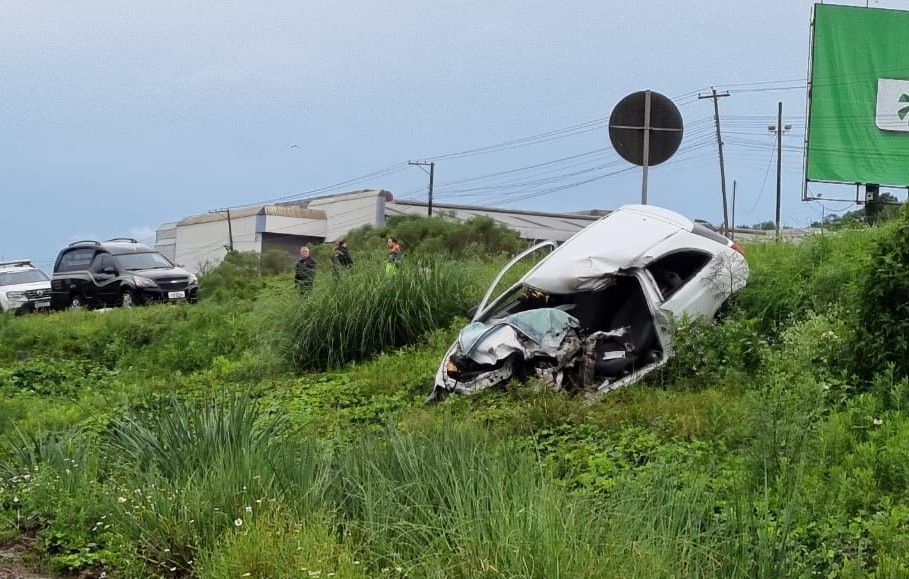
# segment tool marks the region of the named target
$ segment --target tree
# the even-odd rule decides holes
[[[896,197],[889,193],[885,192],[879,195],[878,199],[867,203],[865,209],[865,213],[867,221],[870,225],[881,223],[894,218],[899,214],[899,202]]]

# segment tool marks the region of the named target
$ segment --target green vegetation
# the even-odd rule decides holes
[[[864,207],[838,215],[834,214],[829,215],[822,221],[813,222],[811,227],[821,227],[833,229],[855,228],[865,223],[875,225],[894,219],[899,215],[901,203],[892,193],[882,192],[876,201],[868,201]]]
[[[444,256],[461,258],[503,254],[510,255],[516,253],[526,245],[519,237],[516,231],[499,224],[487,217],[477,216],[460,223],[441,216],[426,218],[414,216],[390,218],[386,227],[376,228],[368,225],[352,230],[347,237],[350,247],[357,250],[373,250],[385,247],[386,239],[390,236],[399,240],[405,254]]]
[[[55,573],[116,577],[729,577],[902,576],[909,565],[909,381],[905,341],[909,279],[909,209],[901,218],[876,229],[849,230],[800,242],[746,247],[753,278],[720,323],[678,320],[676,356],[658,376],[593,404],[517,382],[472,399],[454,397],[435,407],[423,404],[441,355],[465,320],[459,317],[481,294],[503,259],[431,260],[431,251],[409,253],[401,270],[386,275],[381,249],[355,252],[355,267],[336,276],[323,269],[311,291],[300,296],[285,276],[271,276],[241,255],[202,278],[208,291],[197,305],[0,318],[0,543],[27,540],[33,558]]]

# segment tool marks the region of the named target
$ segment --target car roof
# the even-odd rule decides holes
[[[99,249],[117,255],[136,253],[141,253],[156,252],[153,248],[129,238],[115,238],[110,240],[100,242],[92,240],[77,241],[69,244],[60,254],[64,253],[74,249]]]
[[[525,276],[523,283],[549,293],[568,293],[590,289],[591,284],[599,283],[604,276],[642,265],[641,260],[651,248],[680,231],[692,231],[694,224],[690,219],[670,210],[650,205],[626,205],[581,230],[543,260]]]
[[[105,242],[101,244],[102,248],[111,253],[117,255],[133,253],[142,253],[155,252],[154,248],[139,243],[117,242]]]

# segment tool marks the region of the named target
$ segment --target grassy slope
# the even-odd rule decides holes
[[[0,535],[37,535],[37,553],[59,570],[93,568],[124,576],[197,574],[209,577],[377,576],[735,576],[892,575],[909,563],[909,483],[908,384],[882,375],[870,391],[859,392],[841,362],[849,345],[850,307],[859,297],[859,279],[874,232],[860,232],[807,243],[749,248],[754,276],[734,315],[719,325],[688,327],[674,363],[650,383],[617,394],[594,406],[518,384],[471,400],[456,398],[433,408],[422,404],[440,356],[460,322],[396,351],[325,373],[293,373],[270,339],[292,297],[275,281],[259,291],[255,300],[223,300],[184,306],[0,320],[0,430],[8,435],[0,485]],[[472,269],[471,277],[488,279],[495,267]]]

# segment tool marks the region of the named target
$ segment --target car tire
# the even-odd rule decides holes
[[[73,294],[70,298],[68,306],[68,309],[73,310],[80,310],[85,309],[85,303],[82,297],[77,294]]]
[[[130,289],[126,289],[128,290],[123,290],[123,292],[120,296],[120,307],[127,308],[134,308],[139,305],[139,301],[136,297],[136,292]]]

